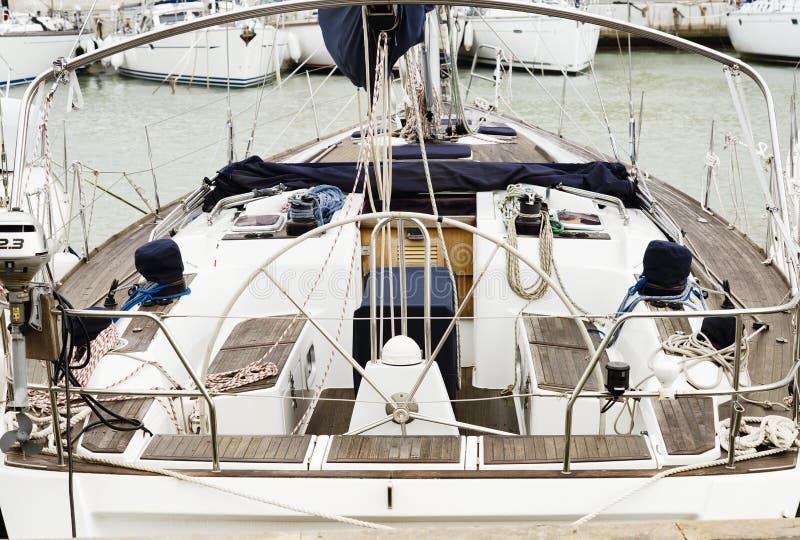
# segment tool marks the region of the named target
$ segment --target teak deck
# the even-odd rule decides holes
[[[726,279],[730,282],[732,296],[736,303],[744,307],[758,307],[779,305],[789,299],[790,290],[786,281],[775,266],[764,264],[766,257],[763,251],[742,233],[729,228],[727,221],[716,215],[711,215],[703,211],[699,204],[683,193],[661,182],[652,180],[648,185],[653,195],[681,228],[684,232],[687,244],[695,258],[696,266],[720,283]],[[748,370],[753,384],[760,384],[779,380],[789,371],[793,363],[794,340],[790,312],[759,317],[770,326],[751,342]],[[780,402],[789,394],[784,387],[772,391],[748,395],[750,399]],[[746,415],[765,415],[764,409],[751,404],[744,404],[747,410]],[[774,408],[765,414],[788,414]]]
[[[91,452],[106,453],[123,453],[137,431],[121,431],[115,430],[103,424],[101,424],[88,430],[84,435],[81,442],[82,446]],[[105,407],[119,415],[128,418],[133,418],[142,421],[154,402],[153,398],[137,398],[103,403]],[[92,412],[87,423],[91,424],[99,420],[96,414]],[[127,424],[118,424],[125,428]],[[104,413],[105,418],[109,416]]]
[[[523,316],[530,349],[539,386],[546,389],[573,390],[589,363],[589,351],[574,320],[566,317],[543,317]],[[602,388],[603,381],[596,376],[592,376],[586,381],[585,390],[597,391]],[[599,334],[591,332],[590,337],[596,347],[601,341]],[[605,351],[599,361],[602,369],[609,361]]]
[[[208,371],[209,375],[238,370],[262,358],[263,363],[273,362],[278,370],[277,375],[259,380],[233,389],[229,392],[241,392],[269,388],[274,386],[305,324],[305,317],[299,317],[295,321],[291,315],[244,320],[235,326],[213,360]]]
[[[273,463],[302,463],[307,453],[312,437],[308,435],[302,436],[292,436],[266,435],[262,436],[222,435],[218,439],[220,457],[220,461],[227,462]],[[151,460],[192,461],[210,461],[212,457],[211,437],[207,435],[155,435],[141,456],[142,459]]]
[[[536,436],[505,437],[483,436],[483,462],[488,465],[534,464],[559,463],[563,462],[565,443],[564,436]],[[606,436],[590,435],[573,435],[571,442],[570,458],[572,462],[598,462],[644,460],[650,459],[651,455],[644,437],[640,435],[610,435]]]
[[[652,400],[657,420],[669,454],[676,455],[690,455],[702,453],[714,449],[716,432],[712,397],[686,397],[673,400]]]
[[[456,463],[460,462],[461,446],[461,437],[431,436],[335,436],[327,457],[327,463],[396,463],[400,464],[415,463]]]

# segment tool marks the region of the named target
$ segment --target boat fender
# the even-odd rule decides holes
[[[470,21],[465,22],[463,42],[464,49],[468,52],[472,49],[474,42],[474,28]]]
[[[301,58],[302,54],[300,45],[299,41],[297,37],[294,33],[287,32],[287,38],[286,38],[288,49],[289,54],[293,62],[299,62]]]

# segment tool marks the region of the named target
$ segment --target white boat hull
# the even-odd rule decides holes
[[[77,32],[47,32],[43,31],[18,34],[0,34],[0,85],[15,84],[21,84],[32,80],[41,73],[52,67],[53,61],[60,57],[65,57],[69,55],[77,37]]]
[[[501,473],[492,479],[391,478],[391,470],[380,478],[311,478],[304,470],[295,477],[288,471],[268,478],[221,478],[212,474],[199,480],[308,509],[357,518],[396,527],[503,525],[547,521],[572,522],[647,481],[643,478],[567,478],[554,471],[556,478],[510,479]],[[351,526],[282,509],[171,478],[105,474],[75,474],[76,528],[80,537],[229,535],[244,533],[331,529]],[[600,519],[618,521],[731,520],[794,516],[798,501],[797,469],[750,474],[668,478],[655,483],[614,506]],[[13,489],[0,490],[0,501],[11,538],[62,538],[70,535],[69,509],[66,500],[66,475],[62,472],[47,472],[1,467],[3,477]],[[386,502],[391,485],[392,506]]]
[[[729,36],[734,47],[738,52],[744,55],[791,60],[800,59],[800,11],[786,11],[774,12],[732,12],[727,18],[727,27]]]
[[[483,62],[495,63],[497,48],[504,49],[507,58],[513,59],[515,65],[523,65],[536,70],[576,73],[587,69],[594,58],[599,38],[599,27],[568,20],[533,15],[513,14],[497,10],[488,10],[483,17],[468,17],[474,33],[474,44],[470,55],[475,54],[475,47],[478,47],[478,59]]]
[[[126,51],[119,63],[119,73],[133,77],[161,81],[171,80],[180,83],[214,86],[227,86],[229,79],[231,87],[248,87],[273,80],[285,57],[286,43],[280,31],[276,39],[274,27],[261,27],[256,29],[256,35],[248,44],[240,38],[241,28],[214,27],[209,29],[173,37]]]
[[[299,62],[310,68],[319,67],[330,67],[336,64],[325,46],[321,29],[315,16],[306,20],[302,20],[286,23],[287,30],[296,36],[300,46],[300,57]]]

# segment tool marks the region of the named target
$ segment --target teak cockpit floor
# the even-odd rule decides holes
[[[542,435],[513,437],[483,436],[483,462],[487,465],[500,465],[558,463],[563,461],[565,441],[561,436]],[[649,460],[651,456],[645,437],[638,435],[576,435],[572,437],[570,454],[572,462],[599,462]]]
[[[461,446],[461,441],[460,437],[434,436],[335,436],[333,440],[327,459],[328,463],[454,463],[460,462]]]
[[[454,405],[455,416],[458,421],[477,425],[516,434],[520,432],[514,402],[510,396],[500,400],[500,390],[474,388],[471,383],[473,368],[461,368],[461,386],[456,395],[457,400],[477,399],[474,401],[457,401]],[[316,435],[339,435],[348,431],[353,408],[354,393],[352,388],[330,388],[323,391],[305,432]],[[470,430],[460,429],[460,435],[479,435],[483,434]]]
[[[574,320],[567,317],[540,317],[524,315],[524,323],[538,384],[542,388],[553,390],[573,390],[589,363],[590,353],[581,333]],[[597,391],[603,387],[603,378],[597,372],[585,383],[586,390]],[[596,348],[602,339],[598,333],[593,332],[588,335]],[[604,369],[608,362],[607,354],[603,353],[600,362],[600,368]]]

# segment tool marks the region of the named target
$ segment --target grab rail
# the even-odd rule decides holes
[[[570,448],[572,432],[573,406],[579,397],[603,397],[611,394],[601,392],[582,396],[580,395],[589,377],[609,345],[610,340],[615,336],[625,322],[632,319],[683,318],[724,317],[735,316],[737,323],[737,338],[741,339],[741,317],[748,315],[763,315],[789,311],[797,308],[800,301],[800,294],[796,294],[789,302],[777,306],[758,308],[741,308],[726,310],[684,311],[664,312],[648,312],[626,313],[616,319],[597,347],[568,400],[565,417],[565,447],[562,473],[570,474]],[[732,395],[731,431],[733,432],[734,411],[738,404],[738,397],[740,393],[738,373],[740,361],[740,343],[737,343],[734,361],[734,381],[732,390],[723,389],[694,392],[676,393],[676,399],[682,395],[697,396]],[[771,390],[786,385],[791,381],[792,373],[800,369],[800,361],[793,364],[791,369],[784,378],[777,382],[748,387],[743,391],[750,393]],[[634,391],[624,394],[630,397],[658,397],[658,392],[640,392]],[[732,467],[734,453],[731,449],[728,467]]]
[[[74,316],[94,318],[144,318],[153,321],[162,331],[198,390],[200,395],[208,406],[212,452],[212,472],[220,472],[220,462],[218,448],[218,435],[216,409],[212,398],[202,382],[197,375],[172,334],[160,318],[151,313],[145,312],[111,311],[99,310],[64,309],[63,313]],[[51,391],[59,391],[59,387],[53,387],[50,380],[48,386],[40,389]],[[54,425],[58,425],[57,408],[52,410]],[[191,395],[183,391],[175,391],[168,392],[177,396]],[[71,392],[83,393],[76,389],[70,388]],[[147,393],[136,392],[141,396]],[[98,391],[93,391],[98,394],[104,392]],[[160,395],[169,395],[165,393]]]

